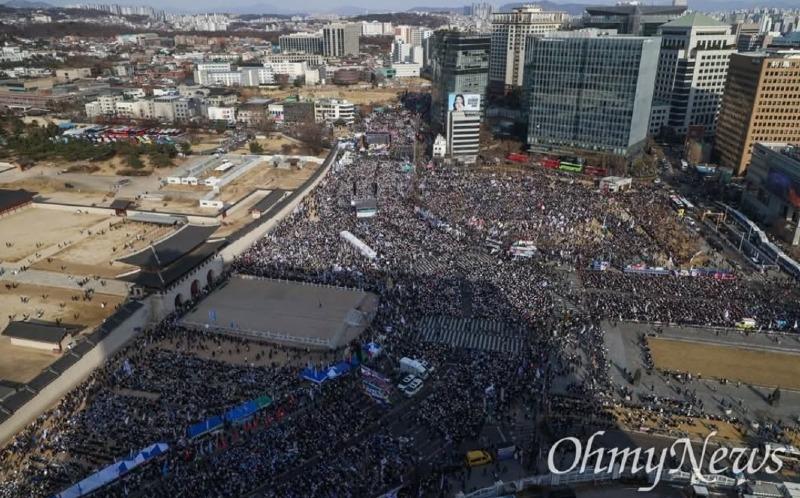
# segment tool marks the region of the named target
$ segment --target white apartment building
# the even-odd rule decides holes
[[[411,52],[412,46],[403,40],[398,38],[394,40],[392,47],[392,61],[397,63],[408,62],[411,56]]]
[[[529,35],[541,35],[552,32],[557,31],[566,19],[566,14],[562,12],[546,12],[537,7],[527,5],[522,7],[515,8],[512,12],[503,12],[493,13],[491,17],[491,46],[489,68],[489,84],[496,88],[521,87],[523,82],[526,40]]]
[[[218,72],[231,72],[231,63],[227,62],[206,62],[204,63],[199,63],[195,65],[194,76],[195,83],[202,85],[207,84],[206,77],[209,73]]]
[[[328,121],[326,122],[334,122],[341,120],[348,124],[352,124],[355,120],[355,106],[350,102],[345,100],[329,99],[322,99],[315,102],[315,120],[318,122]]]
[[[306,64],[301,62],[265,62],[264,65],[270,68],[274,74],[284,74],[289,76],[291,80],[293,80],[304,75]]]
[[[152,100],[143,99],[143,100],[124,101],[116,103],[116,116],[132,119],[149,119],[153,117],[154,111],[154,105]]]
[[[402,25],[395,27],[394,31],[395,37],[403,42],[412,46],[421,46],[423,39],[425,36],[425,29],[417,26],[412,26]]]
[[[383,23],[376,21],[366,22],[368,21],[361,21],[361,36],[378,36],[383,35]]]
[[[122,95],[108,94],[99,96],[97,102],[100,104],[101,114],[108,116],[113,116],[116,112],[116,106],[117,102],[121,102],[123,99]]]
[[[702,126],[707,136],[714,135],[727,74],[730,56],[736,52],[736,38],[730,25],[722,23],[705,15],[694,12],[662,25],[659,29],[662,41],[654,96],[655,100],[669,103],[670,108],[667,126],[680,135],[686,134],[691,126]]]
[[[242,67],[238,69],[241,74],[240,85],[247,87],[275,84],[274,72],[270,66],[265,65],[258,67]]]
[[[201,71],[197,71],[198,78],[194,81],[202,85],[215,86],[242,86],[242,72],[238,71],[221,71],[217,72]]]
[[[169,122],[176,122],[189,120],[193,115],[189,103],[189,99],[177,96],[165,96],[152,99],[153,105],[153,118]]]
[[[419,64],[421,65],[424,64],[424,50],[422,46],[412,46],[410,56],[408,62]]]
[[[306,67],[304,71],[304,77],[306,85],[314,85],[320,83],[321,78],[320,77],[320,72],[318,68],[310,68]]]
[[[85,112],[88,119],[92,119],[103,115],[102,108],[101,104],[97,101],[93,101],[85,104]]]
[[[393,63],[391,67],[394,69],[395,73],[394,77],[397,78],[420,77],[421,64],[409,62],[405,63]]]
[[[236,121],[236,111],[234,107],[223,107],[209,106],[206,110],[207,114],[207,118],[211,121],[223,121],[233,125]]]

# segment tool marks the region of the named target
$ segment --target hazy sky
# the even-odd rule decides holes
[[[234,8],[239,11],[243,8],[251,12],[267,13],[308,12],[328,12],[342,8],[353,7],[369,10],[373,12],[404,11],[414,7],[424,6],[429,7],[460,7],[482,1],[480,0],[298,0],[291,2],[283,0],[267,0],[262,2],[255,0],[227,0],[223,2],[212,0],[168,0],[164,1],[148,0],[51,0],[51,3],[61,5],[83,2],[90,3],[117,3],[123,5],[148,5],[166,10],[193,11],[203,10],[219,12]],[[550,0],[556,3],[598,3],[613,4],[615,0]],[[487,1],[497,7],[513,2],[513,0]],[[652,3],[667,3],[663,0],[660,0]]]
[[[221,2],[216,0],[42,0],[55,5],[62,5],[78,3],[115,3],[123,5],[147,5],[173,12],[221,12],[244,13],[274,13],[278,14],[299,13],[330,13],[335,12],[344,14],[361,13],[361,8],[376,13],[395,11],[405,11],[414,7],[460,7],[482,1],[480,0],[297,0],[293,1],[281,0],[226,0]],[[757,5],[773,7],[796,7],[798,0],[689,0],[689,6],[702,11],[726,10],[751,7]],[[549,0],[554,3],[599,4],[613,5],[616,0]],[[536,3],[536,0],[483,0],[498,8],[509,3]],[[672,0],[640,0],[645,4],[670,4]]]

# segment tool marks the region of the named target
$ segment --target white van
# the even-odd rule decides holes
[[[428,372],[422,364],[418,361],[407,357],[400,358],[400,372],[412,374],[423,379],[427,379],[428,375]]]

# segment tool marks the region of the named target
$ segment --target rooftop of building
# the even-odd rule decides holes
[[[291,33],[283,35],[280,36],[282,37],[298,38],[313,37],[320,37],[323,35],[319,32],[298,32],[294,33]]]
[[[773,151],[791,159],[796,162],[799,167],[800,165],[800,144],[791,144],[783,142],[770,142],[768,143],[761,143],[759,144]]]
[[[686,14],[663,25],[662,28],[680,28],[687,27],[685,28],[696,27],[719,27],[728,28],[729,25],[721,22],[707,15],[696,12],[691,12],[693,13]]]
[[[629,34],[620,34],[617,30],[613,29],[584,28],[579,30],[567,31],[556,31],[545,35],[540,38],[545,39],[552,38],[591,39],[600,39],[604,38],[611,39],[634,39],[638,40],[661,39],[657,37]]]
[[[800,31],[793,31],[793,32],[785,34],[779,37],[773,39],[772,45],[779,46],[787,45],[788,46],[800,46]]]
[[[602,5],[586,7],[586,12],[591,15],[626,15],[639,14],[646,15],[669,14],[681,14],[687,10],[687,6],[659,5],[649,5],[628,4],[624,5],[620,5],[606,6]]]
[[[800,50],[789,49],[785,50],[764,50],[748,52],[739,52],[732,54],[732,56],[741,57],[746,57],[756,59],[796,59],[800,58]]]

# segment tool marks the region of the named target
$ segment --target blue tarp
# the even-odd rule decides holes
[[[89,476],[78,483],[53,496],[53,498],[76,498],[87,495],[104,486],[116,480],[123,474],[150,460],[156,456],[168,450],[169,446],[165,443],[155,443],[131,457],[122,459]]]
[[[244,420],[251,416],[254,413],[259,410],[259,405],[254,401],[248,401],[248,402],[233,408],[224,414],[225,420],[229,422],[236,422]]]
[[[322,369],[305,368],[301,373],[301,378],[315,383],[320,384],[328,380],[334,379],[349,372],[354,367],[359,365],[358,359],[354,357],[350,362],[342,361]]]
[[[200,422],[191,426],[187,429],[187,437],[192,438],[198,437],[204,434],[212,431],[223,425],[223,419],[219,416],[214,416],[202,422]]]
[[[326,370],[318,370],[307,368],[301,372],[301,378],[315,383],[320,384],[328,379]]]

